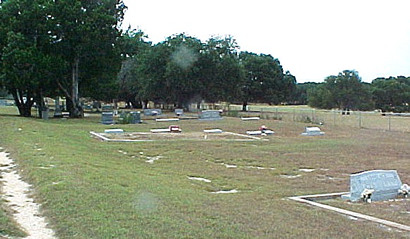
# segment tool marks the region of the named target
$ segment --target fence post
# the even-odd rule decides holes
[[[359,128],[362,128],[362,115],[360,110],[359,113]]]
[[[333,108],[333,125],[336,126],[336,112]]]
[[[388,122],[388,130],[391,131],[391,116],[389,113]]]

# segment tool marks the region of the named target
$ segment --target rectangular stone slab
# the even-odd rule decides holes
[[[371,201],[382,201],[396,198],[398,194],[398,190],[402,185],[401,181],[398,175],[396,170],[372,170],[350,175],[350,194],[342,197],[352,201],[359,201],[361,198],[361,194],[364,189],[373,189],[375,190],[371,196]]]

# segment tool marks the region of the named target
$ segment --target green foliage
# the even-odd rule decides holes
[[[50,8],[51,12],[53,27],[51,34],[56,38],[52,45],[53,53],[66,61],[68,66],[63,77],[56,79],[61,90],[70,101],[70,115],[74,117],[79,117],[81,113],[81,107],[79,103],[80,91],[82,96],[88,96],[97,99],[110,99],[114,97],[118,91],[116,87],[116,75],[120,68],[121,64],[121,48],[117,46],[117,42],[120,37],[120,25],[122,21],[124,11],[126,7],[121,0],[103,1],[84,1],[62,0],[53,2]]]
[[[271,55],[266,55],[262,54],[258,55],[254,53],[245,52],[241,52],[240,57],[241,63],[243,66],[245,73],[245,82],[243,86],[244,101],[251,102],[261,102],[277,104],[284,100],[285,100],[285,84],[283,71],[278,59],[273,58]]]
[[[375,103],[376,108],[384,111],[405,112],[409,112],[410,110],[409,103],[410,105],[410,78],[399,76],[400,77],[381,78],[375,79],[371,84],[373,96]]]
[[[1,238],[12,237],[23,237],[28,236],[15,224],[16,223],[11,220],[11,212],[9,212],[3,204],[4,202],[2,199],[0,202],[0,236]]]
[[[314,88],[308,91],[308,101],[310,106],[320,108],[329,109],[333,108],[359,110],[367,110],[372,108],[371,92],[369,87],[365,84],[361,82],[361,79],[356,71],[345,70],[336,76],[330,76],[325,79],[325,82]]]
[[[47,11],[48,1],[42,0],[31,1],[24,0],[7,1],[3,3],[0,12],[3,21],[0,25],[0,31],[4,34],[0,41],[3,46],[0,50],[1,60],[0,71],[1,69],[1,84],[12,94],[21,116],[31,116],[31,107],[36,100],[38,105],[42,105],[42,97],[52,86],[50,78],[50,74],[54,61],[46,52],[47,46],[51,40],[51,36],[48,34],[49,26],[47,19],[48,14]]]
[[[293,92],[291,98],[290,103],[294,104],[303,105],[307,105],[308,103],[308,92],[312,92],[313,89],[319,85],[321,84],[319,83],[311,82],[308,82],[304,83],[300,83],[296,84],[296,88]]]
[[[211,103],[221,101],[232,102],[247,101],[263,102],[276,104],[288,100],[291,94],[295,90],[296,78],[287,71],[285,75],[278,60],[269,55],[258,55],[247,52],[239,54],[237,51],[239,47],[232,37],[221,38],[217,37],[210,38],[205,44],[198,39],[182,34],[169,37],[166,41],[145,48],[136,55],[128,58],[123,63],[122,70],[119,75],[122,96],[132,103],[132,98],[142,101],[150,100],[159,103],[173,104],[178,107],[187,107],[188,103],[198,103],[204,100]],[[133,41],[134,45],[141,45],[141,41]]]
[[[79,97],[79,91],[83,92],[82,96],[87,96],[99,99],[108,99],[117,94],[115,76],[119,69],[121,53],[116,44],[120,34],[120,24],[123,18],[123,12],[126,7],[121,0],[103,1],[90,1],[68,0],[55,1],[49,0],[11,0],[1,2],[0,15],[1,19],[0,28],[1,85],[5,86],[13,95],[21,115],[30,116],[31,108],[35,100],[39,105],[43,105],[42,100],[44,96],[53,97],[62,93],[71,101],[69,105],[74,109],[71,113],[75,116],[80,112]]]

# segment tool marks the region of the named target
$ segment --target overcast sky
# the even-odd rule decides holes
[[[329,75],[335,75],[346,69],[358,71],[363,81],[369,82],[378,77],[385,77],[402,75],[410,77],[410,0],[274,0],[207,0],[203,1],[189,0],[123,0],[128,7],[125,17],[124,27],[130,25],[134,28],[142,30],[154,44],[163,41],[170,35],[183,33],[200,39],[204,42],[212,36],[224,36],[229,35],[236,39],[242,51],[269,54],[279,59],[285,71],[289,71],[296,76],[298,83],[310,81],[321,82]]]

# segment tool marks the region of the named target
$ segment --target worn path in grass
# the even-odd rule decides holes
[[[27,184],[26,182],[22,181],[20,176],[16,170],[16,165],[12,159],[8,157],[8,153],[2,152],[2,148],[0,148],[0,168],[3,186],[2,189],[3,196],[9,208],[11,208],[14,212],[13,216],[18,224],[28,235],[25,239],[51,239],[55,238],[52,230],[48,228],[44,218],[40,216],[40,206],[31,199],[28,194],[30,190],[31,185]]]

